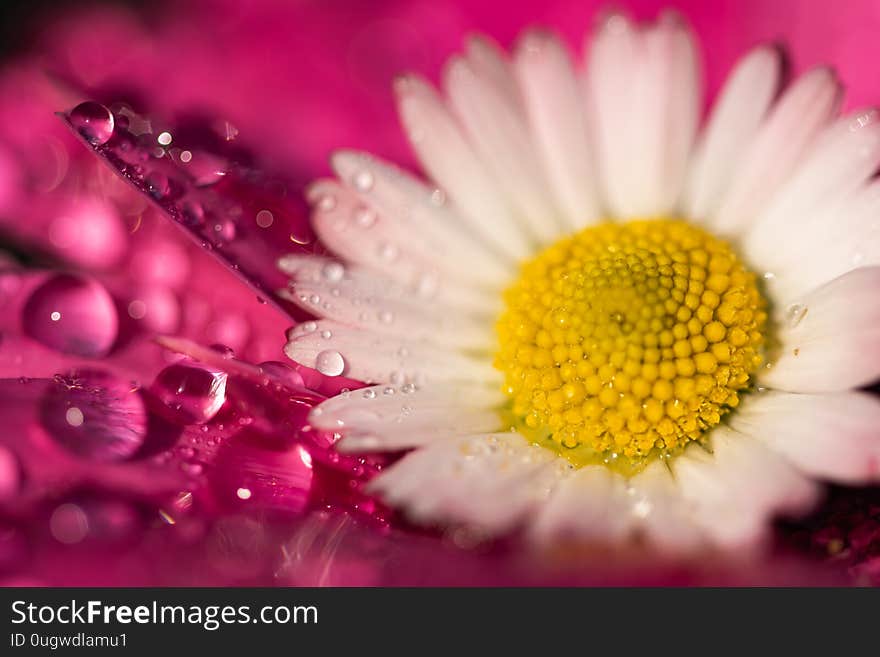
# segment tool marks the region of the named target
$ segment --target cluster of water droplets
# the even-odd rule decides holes
[[[285,283],[273,263],[282,253],[303,248],[314,240],[307,223],[296,219],[302,213],[296,205],[297,195],[289,193],[287,184],[264,175],[250,165],[248,157],[238,143],[238,130],[226,121],[218,122],[212,130],[185,125],[175,129],[160,129],[154,121],[121,104],[109,107],[88,100],[62,116],[99,157],[155,204],[204,248],[210,251],[257,290],[263,299],[274,299],[274,292]]]

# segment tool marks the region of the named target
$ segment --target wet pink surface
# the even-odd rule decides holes
[[[880,583],[880,492],[837,489],[811,520],[780,525],[776,545],[763,560],[703,560],[659,564],[652,556],[591,551],[527,552],[515,538],[488,545],[467,534],[415,530],[361,492],[361,487],[389,458],[339,456],[332,449],[333,438],[306,425],[307,411],[324,397],[358,385],[283,362],[284,331],[306,317],[273,294],[285,283],[273,263],[281,253],[321,251],[308,224],[301,190],[311,179],[328,173],[327,156],[338,147],[358,147],[413,165],[393,111],[390,83],[396,74],[413,69],[434,78],[468,33],[481,30],[509,47],[523,28],[536,23],[556,28],[576,49],[606,3],[572,0],[535,3],[463,2],[248,2],[194,0],[153,6],[141,15],[110,6],[41,19],[34,47],[5,64],[0,76],[0,238],[17,256],[0,258],[0,583],[58,585],[707,584]],[[635,0],[616,4],[647,20],[663,5],[681,10],[701,37],[708,94],[714,94],[730,65],[746,48],[763,41],[785,42],[795,71],[827,62],[835,66],[848,89],[847,106],[880,101],[876,70],[880,4],[871,1],[831,2],[738,0],[655,2]]]

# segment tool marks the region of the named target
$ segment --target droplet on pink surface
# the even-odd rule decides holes
[[[160,199],[168,195],[170,188],[169,178],[164,174],[160,172],[152,172],[146,176],[147,189],[150,195],[156,199]]]
[[[268,375],[283,382],[286,385],[296,387],[305,387],[305,383],[301,374],[288,365],[278,361],[268,361],[259,364],[260,369]]]
[[[226,397],[226,387],[227,377],[226,373],[211,369],[192,363],[176,363],[167,367],[160,372],[150,389],[151,394],[161,403],[163,413],[176,422],[183,424],[204,424],[213,418],[224,404]]]
[[[113,300],[104,287],[93,280],[67,274],[58,274],[49,278],[32,293],[23,309],[22,323],[25,333],[47,346],[61,352],[89,358],[98,358],[108,354],[116,340],[118,329],[118,316]]]
[[[142,398],[137,387],[108,373],[100,371],[83,371],[64,376],[56,376],[40,403],[40,422],[50,436],[67,450],[79,456],[98,461],[117,461],[131,457],[141,447],[147,434],[148,418]]]
[[[85,139],[94,145],[103,145],[112,137],[114,130],[114,116],[108,108],[96,102],[86,101],[75,107],[69,114],[69,119],[71,123]]]

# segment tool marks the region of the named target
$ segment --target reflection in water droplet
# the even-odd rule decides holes
[[[136,387],[108,373],[99,371],[84,371],[66,376],[58,376],[48,389],[40,403],[40,421],[50,436],[69,451],[83,457],[99,461],[114,461],[128,458],[141,447],[147,432],[147,414],[141,397]]]
[[[175,363],[162,370],[149,390],[163,404],[163,412],[176,422],[183,424],[204,424],[215,416],[225,401],[227,374],[203,367],[193,363]]]
[[[69,119],[74,128],[87,140],[94,145],[103,145],[113,136],[114,126],[114,116],[107,107],[95,102],[87,101],[75,107],[69,114]]]
[[[59,274],[51,277],[32,293],[23,309],[23,326],[26,333],[43,344],[58,351],[85,357],[101,357],[108,353],[116,339],[118,328],[118,317],[114,302],[103,286],[94,281],[66,274]]]
[[[343,357],[338,351],[330,350],[324,350],[317,354],[316,361],[316,369],[322,374],[326,376],[337,376],[342,374],[345,368],[345,363]]]

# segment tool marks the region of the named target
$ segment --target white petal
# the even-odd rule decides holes
[[[714,106],[706,127],[695,150],[685,191],[683,206],[687,215],[698,222],[715,211],[723,193],[733,176],[747,146],[752,140],[774,99],[778,88],[781,69],[780,53],[776,48],[764,46],[755,49],[739,61],[729,76]]]
[[[632,128],[630,118],[632,80],[636,74],[639,57],[639,35],[629,20],[620,15],[612,15],[593,39],[589,53],[587,83],[587,98],[592,131],[592,141],[595,146],[603,198],[614,213],[620,216],[633,215],[633,197],[636,193],[627,175],[634,155],[631,145],[630,134]]]
[[[585,109],[582,105],[581,89],[568,54],[560,41],[553,35],[532,31],[523,37],[516,54],[515,67],[530,123],[548,180],[554,193],[555,200],[570,228],[577,229],[594,222],[601,216],[593,183],[594,177]]]
[[[340,395],[326,401],[312,411],[309,420],[317,428],[341,433],[343,437],[337,448],[341,451],[387,451],[417,447],[439,440],[463,435],[500,430],[501,421],[498,409],[505,400],[498,390],[483,386],[466,384],[417,386],[411,384],[400,386],[375,386]]]
[[[407,235],[400,232],[394,224],[377,215],[363,204],[355,192],[335,181],[324,180],[313,183],[306,192],[308,200],[313,204],[312,225],[324,244],[344,259],[382,273],[391,278],[407,285],[417,285],[419,281],[427,277],[437,278],[440,274],[435,263],[425,261],[410,248]]]
[[[828,210],[839,205],[861,187],[874,173],[880,163],[880,122],[875,110],[863,110],[840,119],[826,129],[787,183],[777,192],[744,239],[743,248],[753,262],[761,263],[761,267],[776,272],[788,266],[794,266],[795,271],[813,269],[816,260],[822,261],[821,247],[839,237],[840,226],[829,224],[829,219],[835,215]],[[807,251],[811,246],[816,250],[814,259]],[[778,248],[781,243],[787,244],[785,249]],[[809,257],[809,262],[804,261],[805,256]]]
[[[491,85],[509,107],[523,115],[522,102],[515,78],[508,63],[506,53],[493,41],[483,35],[475,34],[467,37],[466,50],[466,57],[474,72],[487,84]]]
[[[448,276],[469,283],[476,283],[494,288],[507,285],[513,273],[513,263],[505,262],[475,239],[461,219],[449,206],[442,193],[425,185],[399,168],[366,154],[352,151],[337,151],[332,158],[333,167],[338,176],[356,190],[363,201],[386,221],[393,223],[399,233],[405,235],[408,246],[425,258],[431,261]],[[371,184],[358,188],[358,181],[369,180]]]
[[[615,16],[608,20],[595,39],[590,58],[589,95],[593,105],[594,132],[605,197],[612,210],[619,216],[654,216],[671,212],[681,193],[688,157],[698,125],[700,92],[695,48],[690,30],[677,20],[660,20],[657,24],[639,32],[622,16]]]
[[[413,76],[399,79],[395,87],[400,117],[406,129],[410,143],[431,178],[446,191],[460,210],[462,217],[479,236],[510,257],[517,259],[528,256],[533,250],[525,232],[515,221],[500,191],[463,135],[458,125],[431,87],[425,81]]]
[[[759,381],[768,387],[796,392],[820,392],[842,390],[871,383],[880,373],[880,305],[877,301],[877,292],[880,287],[880,267],[868,267],[854,270],[830,282],[802,297],[790,305],[779,309],[776,319],[780,347],[778,356],[769,368],[760,370]]]
[[[370,330],[403,339],[430,342],[440,345],[489,351],[493,348],[497,340],[492,327],[492,320],[487,318],[479,319],[463,310],[458,310],[442,304],[433,304],[430,299],[412,293],[404,295],[398,290],[378,290],[374,292],[349,275],[342,263],[331,263],[319,269],[316,265],[296,272],[288,290],[282,290],[278,293],[309,312],[350,326]]]
[[[458,352],[422,342],[411,341],[371,331],[351,327],[328,320],[302,323],[288,331],[288,342],[284,348],[285,354],[296,362],[330,376],[341,374],[364,382],[381,383],[400,383],[409,382],[420,384],[436,381],[464,381],[500,385],[501,373],[493,368],[489,357],[470,357]]]
[[[788,303],[793,299],[856,268],[880,265],[880,183],[875,182],[829,206],[817,209],[784,237],[780,237],[786,245],[786,249],[778,249],[761,267],[773,273],[768,282],[768,292],[775,301]]]
[[[531,235],[543,245],[559,237],[561,230],[558,214],[546,192],[547,184],[539,166],[530,133],[522,115],[513,107],[485,80],[478,76],[469,62],[465,58],[458,57],[451,60],[446,70],[445,84],[451,105],[460,119],[471,142],[482,160],[508,198]]]
[[[783,456],[800,470],[812,476],[846,484],[865,484],[880,480],[880,401],[872,395],[856,392],[846,392],[822,394],[794,394],[771,391],[745,396],[742,404],[730,416],[729,424],[737,430],[758,439]]]
[[[291,276],[293,285],[301,285],[314,288],[323,287],[330,296],[344,296],[350,299],[362,299],[361,305],[383,308],[386,303],[418,307],[431,306],[444,313],[451,313],[457,316],[463,314],[492,321],[501,308],[500,296],[474,287],[469,288],[452,285],[442,279],[425,277],[413,285],[406,285],[379,272],[353,264],[344,264],[332,259],[315,255],[289,254],[279,260],[279,267]],[[278,291],[282,295],[290,297],[290,292]],[[312,302],[296,298],[299,304]],[[312,307],[306,308],[311,311],[316,310]]]
[[[463,437],[436,442],[410,453],[371,482],[368,489],[393,505],[403,507],[411,518],[421,523],[447,523],[473,525],[491,533],[500,533],[519,525],[538,504],[542,502],[556,483],[568,473],[567,464],[547,450],[529,444],[520,435],[508,433]]]
[[[735,234],[755,220],[778,187],[787,180],[822,130],[836,113],[840,95],[840,87],[832,72],[826,69],[817,69],[801,76],[776,104],[738,164],[735,174],[717,209],[707,220],[714,229],[724,234]]]
[[[673,460],[671,466],[684,498],[689,502],[697,520],[714,542],[723,548],[752,547],[766,537],[770,522],[777,513],[802,513],[815,502],[818,488],[813,483],[801,475],[783,459],[753,439],[720,425],[714,429],[711,436],[712,454],[695,445],[688,447],[685,453]]]
[[[541,542],[565,540],[608,542],[619,542],[629,534],[635,525],[636,517],[632,512],[630,500],[623,477],[603,466],[585,466],[575,471],[558,485],[538,513],[530,529],[534,539]]]
[[[656,460],[629,480],[632,512],[645,539],[656,548],[669,553],[680,553],[694,551],[705,544],[706,540],[703,531],[698,525],[690,507],[683,498],[681,491],[665,463]]]

